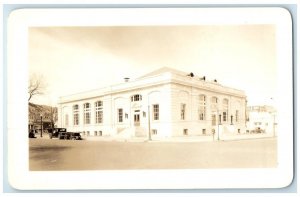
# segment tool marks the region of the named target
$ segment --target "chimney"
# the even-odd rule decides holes
[[[194,77],[194,75],[192,71],[191,73],[186,76]]]
[[[128,82],[130,78],[127,77],[123,79],[125,80],[123,81]]]

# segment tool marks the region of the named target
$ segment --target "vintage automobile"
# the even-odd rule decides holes
[[[29,138],[36,138],[35,135],[35,131],[34,130],[30,130],[29,134]]]
[[[50,139],[54,138],[63,139],[64,136],[65,138],[65,132],[66,134],[67,130],[66,128],[55,128],[51,129],[48,129],[49,137]]]
[[[79,132],[68,132],[69,138],[71,140],[82,140],[82,138]]]
[[[79,132],[60,132],[58,135],[58,139],[71,140],[82,140],[81,136]]]
[[[250,131],[250,133],[265,133],[265,130],[264,130],[259,127],[255,128],[255,129]]]
[[[65,128],[56,128],[52,129],[48,129],[48,131],[50,139],[55,138],[67,140],[82,140],[82,138],[79,132],[67,132],[67,129]]]

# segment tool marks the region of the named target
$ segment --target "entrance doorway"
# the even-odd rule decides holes
[[[138,110],[137,109],[134,113],[134,126],[140,126],[140,111]]]

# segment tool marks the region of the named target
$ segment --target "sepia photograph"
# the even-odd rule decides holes
[[[279,35],[287,35],[280,32],[278,23],[272,21],[272,10],[266,20],[257,21],[257,17],[270,12],[255,12],[259,15],[251,22],[252,10],[246,10],[251,16],[240,22],[232,21],[233,16],[228,17],[228,21],[213,22],[195,22],[202,9],[184,12],[179,9],[172,12],[159,10],[155,18],[147,20],[152,11],[146,10],[143,14],[134,11],[128,12],[111,11],[111,23],[107,23],[102,16],[93,18],[96,22],[80,23],[89,17],[68,23],[63,22],[53,23],[49,22],[41,23],[35,21],[27,26],[25,35],[24,56],[26,68],[22,68],[25,82],[21,85],[27,89],[22,91],[23,104],[26,110],[23,123],[22,139],[17,137],[22,143],[26,153],[22,158],[27,160],[22,169],[33,176],[46,173],[53,176],[57,173],[73,173],[77,176],[82,173],[112,173],[115,177],[118,172],[127,173],[125,177],[143,172],[156,174],[194,172],[194,176],[207,172],[215,175],[219,170],[231,173],[254,171],[253,177],[248,180],[255,180],[254,174],[258,173],[272,179],[269,174],[282,168],[282,152],[289,154],[284,143],[292,141],[292,125],[281,124],[286,120],[290,123],[292,114],[282,113],[282,92],[286,100],[290,99],[291,85],[285,87],[288,94],[284,93],[279,81],[289,75],[289,67],[285,67],[287,75],[282,73],[282,62]],[[160,188],[160,186],[148,185],[142,181],[136,188]],[[283,179],[285,185],[290,179],[290,168]],[[174,14],[181,15],[184,21],[170,19]],[[110,187],[103,185],[98,188],[124,188],[118,185]],[[208,186],[201,183],[199,187],[213,188],[219,185]],[[183,188],[196,187],[194,183],[188,186],[183,183]],[[135,188],[132,181],[125,188]],[[276,187],[276,184],[266,183],[266,187]],[[159,18],[169,13],[168,20]],[[75,189],[82,187],[78,181]],[[48,17],[54,13],[45,12]],[[104,13],[103,9],[94,13]],[[226,177],[221,184],[226,185]],[[241,14],[245,10],[240,10],[237,14]],[[287,150],[283,150],[282,141]],[[216,14],[213,9],[209,14]],[[26,188],[33,188],[23,183]],[[265,174],[260,170],[267,170]],[[289,156],[286,161],[291,161]]]
[[[29,111],[29,170],[93,170],[116,169],[221,168],[277,167],[277,130],[275,101],[276,81],[276,60],[275,29],[274,25],[217,25],[213,26],[180,26],[70,27],[29,27],[29,87],[28,91]]]

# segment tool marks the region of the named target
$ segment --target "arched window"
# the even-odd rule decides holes
[[[90,111],[91,113],[90,103],[85,103],[84,106],[84,124],[90,124]]]
[[[131,96],[131,102],[137,101],[141,101],[142,99],[142,95],[138,94]]]
[[[199,108],[198,112],[199,116],[199,120],[205,120],[206,118],[206,96],[204,95],[199,95]]]
[[[65,127],[68,127],[69,125],[69,118],[68,114],[65,114]]]
[[[102,101],[98,101],[96,102],[95,103],[95,120],[96,124],[103,123],[103,103]]]
[[[223,106],[223,122],[227,122],[228,120],[228,103],[229,103],[228,99],[223,99],[223,104],[222,102]]]
[[[218,111],[218,98],[216,97],[212,97],[211,100],[211,111]]]
[[[77,104],[73,106],[73,124],[75,125],[79,125],[79,104],[78,106]]]

